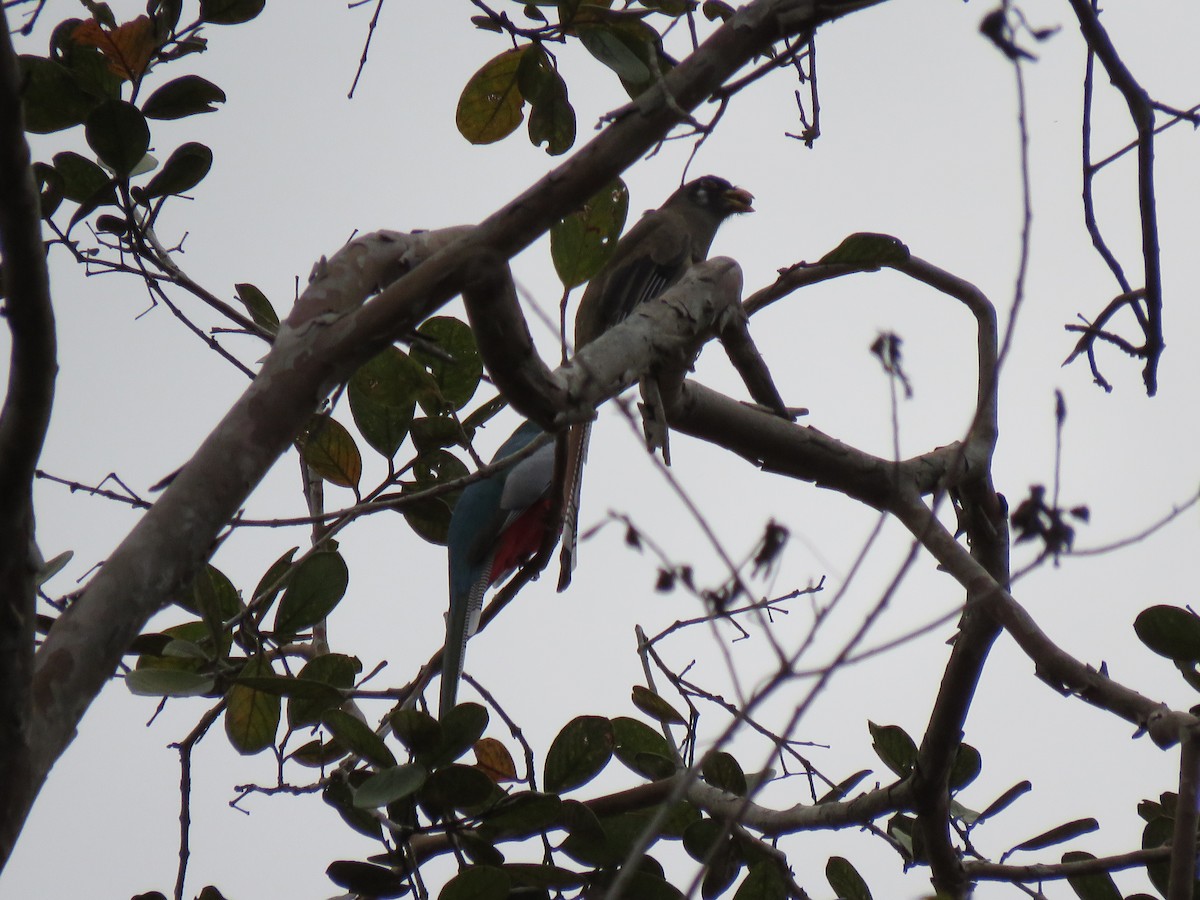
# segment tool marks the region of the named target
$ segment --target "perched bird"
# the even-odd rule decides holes
[[[485,592],[492,585],[500,581],[537,551],[547,530],[554,465],[554,445],[552,441],[516,463],[464,488],[452,514],[448,532],[449,588],[450,598],[441,677],[440,710],[442,716],[454,706],[458,682],[463,668],[466,641],[477,631]],[[515,454],[544,433],[538,425],[525,420],[501,446],[491,461],[495,463]]]
[[[753,195],[719,177],[708,175],[687,183],[674,192],[659,209],[648,212],[620,239],[607,262],[588,284],[576,313],[575,342],[577,351],[629,316],[638,305],[653,299],[680,280],[691,266],[705,259],[720,224],[731,215],[753,211]],[[565,482],[563,541],[558,589],[563,590],[569,583],[575,563],[582,470],[590,434],[590,424],[574,426],[569,433]]]

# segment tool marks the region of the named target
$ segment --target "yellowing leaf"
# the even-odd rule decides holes
[[[142,15],[113,29],[107,29],[94,19],[86,20],[76,27],[72,35],[72,40],[79,45],[96,47],[104,55],[111,73],[124,80],[135,81],[148,69],[151,56],[157,48],[153,25],[148,16]]]

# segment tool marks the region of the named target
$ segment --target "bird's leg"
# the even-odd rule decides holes
[[[670,465],[669,430],[663,399],[658,381],[652,374],[640,380],[639,387],[643,402],[639,404],[647,448],[652,453],[661,449],[665,465]]]

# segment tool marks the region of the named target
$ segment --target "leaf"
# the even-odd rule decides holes
[[[264,8],[266,0],[200,0],[200,17],[203,21],[220,25],[240,24],[251,20],[258,16]]]
[[[836,248],[821,258],[820,263],[849,265],[866,270],[876,270],[886,265],[896,265],[908,260],[910,252],[906,245],[890,235],[863,232],[850,235]]]
[[[518,70],[518,85],[522,95],[532,106],[528,124],[529,137],[534,146],[546,145],[546,152],[551,156],[564,154],[574,144],[576,133],[576,117],[568,98],[566,83],[553,65],[547,53],[539,45],[531,45],[523,55]]]
[[[215,683],[213,676],[179,669],[140,668],[126,673],[125,682],[127,689],[133,694],[139,696],[172,697],[188,697],[208,695],[212,690]]]
[[[958,747],[949,778],[949,787],[951,791],[960,790],[975,780],[981,771],[981,757],[979,751],[969,744],[963,743]]]
[[[576,25],[576,31],[582,44],[591,55],[618,75],[630,96],[636,96],[652,84],[656,76],[651,66],[651,59],[657,63],[659,35],[653,28],[636,19],[605,20]]]
[[[656,693],[641,685],[634,685],[631,694],[632,703],[641,711],[658,721],[668,724],[687,725],[687,720],[664,699]]]
[[[981,822],[986,819],[990,818],[1009,806],[1023,795],[1032,789],[1031,783],[1027,780],[1023,780],[1007,790],[999,797],[985,808],[978,816],[976,823]]]
[[[77,153],[66,151],[53,156],[54,168],[62,177],[62,194],[66,199],[80,203],[92,196],[105,187],[111,187],[111,179],[99,165]],[[112,197],[115,201],[115,190]]]
[[[514,760],[508,750],[499,740],[485,737],[476,742],[473,749],[476,757],[476,767],[488,777],[495,784],[518,781],[518,776]]]
[[[434,717],[421,710],[406,707],[395,711],[390,718],[391,727],[398,740],[415,755],[428,756],[435,752],[443,740],[441,725]]]
[[[276,638],[282,641],[294,636],[299,632],[325,619],[343,597],[348,585],[348,570],[342,557],[337,552],[318,552],[303,561],[293,575],[276,612],[275,626]]]
[[[451,513],[449,501],[455,498],[455,494],[415,501],[400,508],[409,525],[418,536],[432,543],[445,546]],[[460,478],[467,474],[467,468],[457,457],[443,450],[436,450],[421,455],[414,464],[413,472],[416,477],[415,483],[407,483],[402,486],[402,495],[413,495],[443,482]]]
[[[328,416],[317,416],[310,428],[303,445],[303,453],[306,464],[321,477],[333,484],[353,489],[357,493],[358,485],[362,472],[362,461],[361,454],[349,431],[338,421]]]
[[[389,347],[360,367],[349,380],[347,393],[353,419],[366,442],[380,454],[389,459],[393,458],[407,436],[412,423],[418,395],[421,391],[424,373],[405,353],[397,348]]]
[[[353,792],[353,802],[355,807],[367,809],[382,807],[395,801],[414,794],[426,783],[429,774],[425,767],[415,762],[386,768],[372,775]]]
[[[216,111],[213,104],[226,102],[226,93],[213,83],[197,75],[186,75],[168,82],[154,92],[142,105],[142,112],[148,118],[162,120],[174,120],[193,115],[207,113]]]
[[[465,868],[447,882],[438,896],[438,900],[507,900],[512,885],[511,878],[501,869],[493,866],[477,865]]]
[[[442,715],[439,724],[441,731],[441,740],[436,750],[426,758],[431,768],[435,768],[455,762],[476,744],[482,735],[489,721],[487,710],[480,704],[469,702],[459,704]]]
[[[1088,874],[1068,876],[1067,881],[1080,900],[1122,900],[1122,896],[1109,872],[1100,871]],[[1081,862],[1097,859],[1093,854],[1077,851],[1063,853],[1062,863]]]
[[[358,756],[382,767],[393,767],[397,765],[397,761],[382,739],[369,726],[353,715],[341,709],[331,709],[322,716],[322,723],[340,743]]]
[[[51,165],[37,161],[33,166],[33,170],[37,183],[37,187],[39,194],[39,211],[41,219],[49,219],[61,204],[63,197],[64,180],[61,174]]]
[[[224,629],[224,623],[235,617],[243,608],[236,589],[225,574],[210,564],[206,564],[205,568],[198,573],[192,584],[190,603],[181,600],[178,605],[201,616],[208,625],[213,635],[220,635]]]
[[[1134,621],[1134,630],[1138,637],[1152,652],[1180,663],[1200,663],[1200,617],[1184,609],[1167,605],[1156,605],[1140,612]]]
[[[256,586],[252,595],[251,602],[259,612],[259,616],[267,610],[274,597],[285,588],[289,580],[292,567],[292,560],[299,547],[293,547],[278,558],[267,570],[260,579]]]
[[[702,6],[702,11],[705,17],[709,21],[714,21],[719,19],[723,22],[727,21],[734,15],[735,11],[731,5],[721,0],[705,0]]]
[[[1040,849],[1067,841],[1084,834],[1098,830],[1099,826],[1097,820],[1093,818],[1085,818],[1072,821],[1055,827],[1023,842],[1013,847],[1009,852]]]
[[[278,333],[279,319],[277,313],[264,293],[254,285],[249,283],[236,283],[234,287],[239,299],[246,308],[254,322],[272,334]]]
[[[715,751],[706,755],[702,763],[702,775],[705,781],[711,785],[732,794],[739,796],[747,796],[747,784],[745,776],[740,765],[734,757],[725,751]]]
[[[125,81],[137,81],[148,68],[151,57],[157,48],[153,24],[148,16],[143,15],[117,26],[105,28],[94,18],[82,22],[72,31],[71,38],[76,45],[96,47],[107,61],[109,72]]]
[[[550,230],[552,260],[559,279],[568,290],[590,280],[606,262],[617,242],[626,221],[629,199],[628,189],[623,181],[617,178],[587,201],[583,207],[560,220]]]
[[[478,145],[494,143],[511,134],[520,124],[523,119],[524,100],[519,89],[517,79],[519,66],[528,46],[506,51],[490,60],[471,77],[460,96],[456,113],[456,124],[459,131],[470,143]]]
[[[835,895],[843,900],[872,900],[872,896],[868,887],[862,877],[851,863],[843,857],[834,856],[827,861],[825,872],[826,878]]]
[[[913,771],[917,755],[917,748],[911,737],[899,726],[880,726],[868,721],[869,730],[873,738],[873,749],[888,768],[901,778],[906,777]]]
[[[621,762],[637,774],[653,779],[667,777],[675,772],[677,765],[669,745],[663,735],[642,722],[628,717],[616,717],[611,720],[615,742],[614,753]]]
[[[544,781],[547,790],[557,793],[566,791],[586,783],[596,776],[607,764],[612,754],[614,739],[612,725],[608,719],[595,716],[579,716],[568,723],[554,739],[546,755]]]
[[[498,793],[498,788],[487,775],[475,767],[459,764],[450,764],[432,772],[418,799],[422,806],[434,814],[441,815],[453,810],[480,810]]]
[[[150,136],[149,128],[141,112],[130,103],[118,100],[109,100],[100,104],[88,114],[85,124],[85,136],[88,144],[104,164],[119,177],[128,177],[145,155],[149,146]]]
[[[244,755],[252,755],[272,746],[280,722],[281,702],[279,696],[244,685],[235,683],[226,694],[225,728],[228,739],[235,750]],[[248,661],[241,674],[245,676],[260,676],[272,674],[270,662],[263,656],[257,656]]]
[[[81,124],[98,100],[82,88],[67,67],[49,59],[30,55],[21,55],[19,80],[26,130],[40,134],[55,132]]]
[[[817,804],[835,802],[846,796],[862,779],[871,774],[871,770],[865,769],[853,774],[833,787],[817,800]]]
[[[142,196],[147,200],[157,197],[184,194],[200,183],[210,170],[213,158],[211,149],[204,145],[196,142],[190,142],[182,145],[173,152],[161,170],[143,190]]]
[[[364,862],[348,860],[339,860],[330,864],[325,872],[332,881],[352,894],[359,895],[377,900],[402,896],[409,892],[408,875],[383,867]]]
[[[563,801],[555,794],[527,791],[512,794],[506,799],[497,804],[493,810],[483,816],[479,831],[481,835],[490,840],[522,838],[540,834],[559,825],[562,817]]]
[[[428,319],[418,327],[417,334],[427,342],[437,347],[446,358],[434,355],[414,345],[411,357],[430,371],[440,393],[442,402],[453,410],[462,409],[475,393],[483,373],[483,367],[473,333],[467,324],[453,317],[439,316]],[[439,414],[444,410],[425,408],[429,415]]]
[[[789,896],[788,887],[778,866],[774,863],[764,862],[753,866],[734,895],[733,900],[785,900]]]
[[[342,692],[353,688],[355,679],[362,670],[362,664],[356,657],[334,653],[327,653],[312,659],[302,668],[297,677],[300,681],[311,682],[325,689],[321,693],[308,697],[295,695],[288,701],[287,718],[289,726],[294,729],[318,723],[325,712],[340,705],[344,698]]]

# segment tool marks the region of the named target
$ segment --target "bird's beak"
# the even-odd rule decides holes
[[[724,192],[723,198],[728,206],[736,213],[746,213],[755,211],[752,205],[754,199],[754,195],[744,189],[737,187],[733,187]]]

